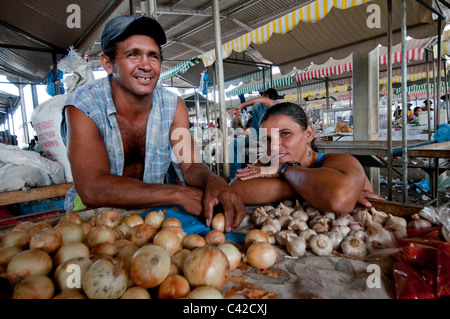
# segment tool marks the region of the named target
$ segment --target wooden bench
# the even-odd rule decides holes
[[[48,198],[66,195],[67,191],[73,186],[73,183],[65,183],[63,184],[59,184],[47,186],[37,187],[31,188],[26,191],[21,190],[15,191],[0,192],[0,206],[14,204],[23,202]]]

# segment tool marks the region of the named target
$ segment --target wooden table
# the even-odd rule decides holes
[[[434,170],[432,170],[432,183],[431,188],[433,196],[436,201],[436,206],[438,206],[438,179],[440,174],[439,169],[439,158],[450,158],[450,141],[445,142],[437,143],[416,147],[408,149],[408,157],[420,157],[433,158],[435,159]]]
[[[66,183],[62,184],[58,184],[54,185],[31,188],[26,191],[20,190],[14,191],[0,192],[0,206],[13,204],[28,201],[67,195],[66,194],[67,192],[73,185],[73,183]]]

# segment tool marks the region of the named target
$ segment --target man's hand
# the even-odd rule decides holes
[[[242,109],[238,106],[234,107],[234,108],[230,110],[230,115],[232,116],[236,116],[240,114],[241,110]]]
[[[258,178],[262,177],[265,178],[272,177],[270,178],[275,178],[279,177],[278,168],[277,166],[258,166],[250,164],[245,168],[236,170],[239,173],[235,176],[241,180],[246,180],[254,178]]]
[[[187,213],[197,216],[199,216],[202,214],[203,210],[203,202],[202,204],[203,196],[204,194],[202,190],[194,187],[181,187],[183,188],[179,188],[183,191],[182,195],[182,201],[180,204]]]
[[[207,183],[203,199],[204,211],[204,216],[206,220],[206,226],[210,227],[213,216],[213,209],[217,204],[221,203],[224,209],[225,221],[225,231],[230,232],[238,227],[246,215],[246,210],[243,202],[240,196],[235,192],[231,188],[224,180],[218,177],[214,177],[209,179],[208,183]]]
[[[360,195],[357,202],[358,203],[366,207],[372,207],[372,204],[366,199],[370,198],[373,199],[384,200],[384,198],[372,192],[365,190],[363,190]]]

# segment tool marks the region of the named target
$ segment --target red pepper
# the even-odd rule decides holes
[[[436,268],[436,255],[437,249],[433,247],[410,242],[405,246],[401,247],[400,254],[402,260],[408,263],[419,267],[430,268]]]
[[[431,269],[425,268],[427,269],[421,269],[421,272],[424,276],[426,280],[430,285],[431,287],[435,288],[436,282],[436,278],[437,274],[435,269]]]
[[[436,294],[434,290],[427,282],[422,275],[416,268],[409,264],[403,261],[397,261],[393,267],[393,276],[395,288],[396,295],[397,299],[436,299]]]
[[[407,237],[421,237],[432,231],[437,230],[438,230],[441,235],[442,225],[438,226],[425,228],[421,228],[417,229],[413,228],[407,228]]]
[[[438,250],[436,255],[437,265],[436,290],[438,297],[445,296],[450,296],[450,245],[442,245]]]
[[[441,236],[441,232],[438,230],[434,230],[429,232],[423,236],[421,237],[424,239],[429,239],[434,240],[441,241],[443,240],[443,236]]]
[[[395,238],[395,240],[400,247],[406,246],[410,243],[414,243],[429,246],[436,248],[438,248],[443,245],[449,244],[448,242],[440,241],[442,240],[427,239],[415,237],[416,238]]]

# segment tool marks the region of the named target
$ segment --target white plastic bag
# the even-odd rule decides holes
[[[433,224],[442,225],[442,233],[446,241],[450,242],[450,202],[440,207],[435,207],[427,206],[422,209],[419,213],[420,216]]]
[[[72,182],[73,180],[69,161],[67,155],[67,149],[63,142],[60,130],[60,127],[62,119],[62,112],[67,96],[65,95],[58,95],[43,103],[39,104],[33,112],[31,117],[31,121],[38,137],[39,144],[44,152],[44,156],[49,159],[59,162],[64,167],[64,174],[66,182]]]

